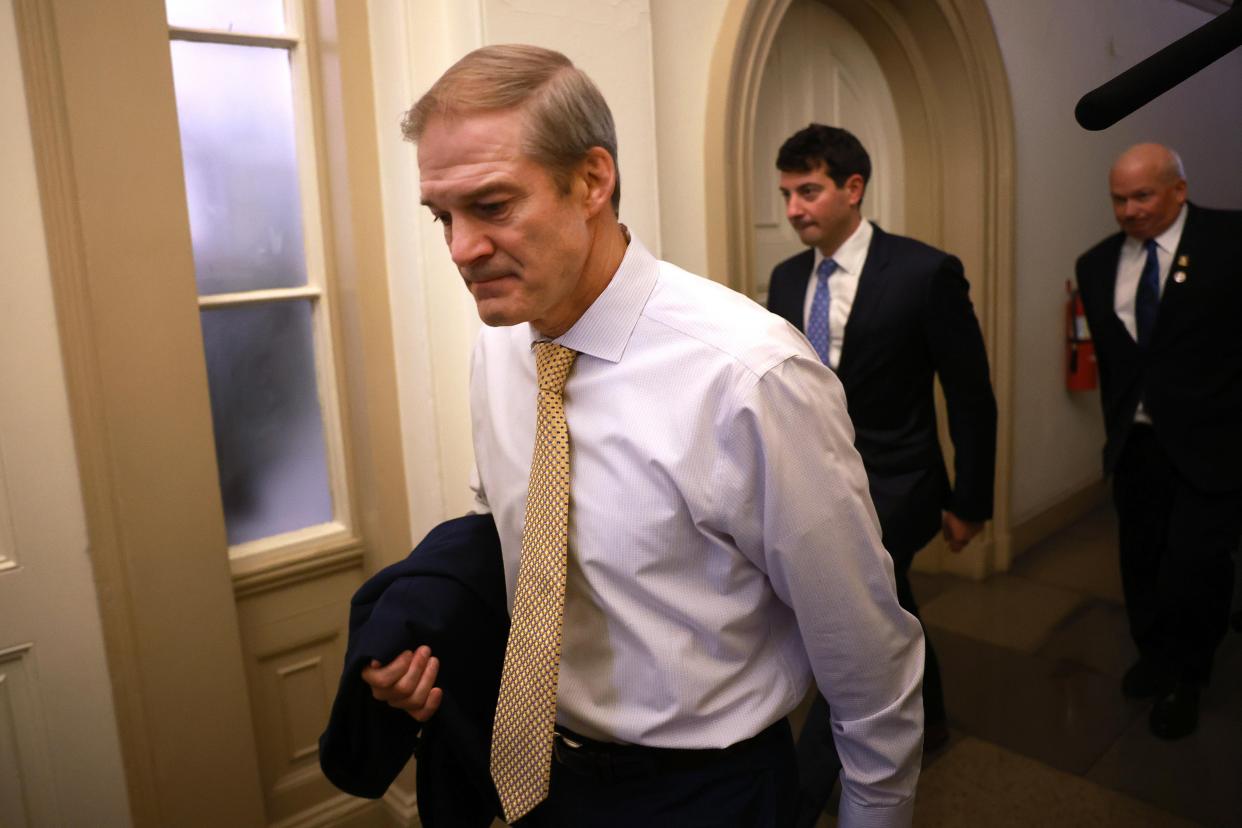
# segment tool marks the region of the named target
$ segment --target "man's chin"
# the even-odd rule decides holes
[[[486,301],[476,302],[476,308],[481,321],[489,327],[505,327],[515,325],[528,320],[512,308],[500,307],[498,302]]]
[[[819,241],[821,236],[817,228],[812,227],[794,230],[802,243],[809,246],[815,246]]]

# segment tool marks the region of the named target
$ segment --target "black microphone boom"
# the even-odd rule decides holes
[[[1082,97],[1075,108],[1075,118],[1082,127],[1089,130],[1103,130],[1188,78],[1242,44],[1242,5],[1235,3],[1230,9]]]

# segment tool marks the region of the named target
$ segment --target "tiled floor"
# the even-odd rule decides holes
[[[1242,826],[1242,633],[1231,632],[1218,653],[1215,679],[1204,695],[1198,732],[1183,740],[1164,743],[1147,730],[1147,704],[1122,699],[1119,678],[1136,656],[1127,632],[1116,561],[1115,518],[1105,507],[1023,555],[1011,572],[977,583],[945,576],[914,575],[914,588],[941,661],[953,740],[925,764],[916,807],[915,826]],[[833,824],[827,814],[820,825]]]

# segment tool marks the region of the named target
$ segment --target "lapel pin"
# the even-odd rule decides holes
[[[1173,274],[1173,278],[1174,282],[1180,284],[1186,282],[1187,274],[1183,271],[1179,270]],[[1185,265],[1179,262],[1183,268]]]
[[[1185,268],[1189,267],[1189,259],[1187,255],[1180,255],[1177,260],[1177,266],[1181,268]]]

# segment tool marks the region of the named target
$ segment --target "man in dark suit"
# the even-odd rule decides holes
[[[869,156],[855,136],[843,129],[813,124],[786,140],[776,159],[789,222],[809,249],[777,265],[771,276],[767,307],[805,332],[823,361],[835,370],[844,387],[858,449],[865,466],[886,549],[893,556],[899,604],[918,617],[908,575],[914,555],[941,530],[953,551],[962,549],[992,515],[996,425],[996,411],[983,339],[968,294],[968,285],[959,259],[918,241],[886,233],[859,213],[871,167]],[[828,709],[820,697],[811,711],[799,742],[801,772],[809,817],[817,815],[836,778]],[[937,747],[948,738],[937,660],[927,637],[924,691],[927,748]],[[932,382],[938,374],[944,391],[955,454],[955,482],[949,482],[938,439]]]
[[[1141,655],[1123,677],[1122,692],[1129,698],[1155,698],[1148,724],[1155,735],[1173,740],[1191,733],[1197,725],[1199,689],[1209,680],[1214,652],[1227,628],[1233,581],[1232,552],[1242,534],[1242,338],[1237,334],[1242,305],[1242,212],[1203,209],[1187,202],[1185,176],[1176,153],[1158,144],[1141,144],[1123,152],[1110,171],[1109,186],[1115,214],[1122,231],[1094,246],[1077,261],[1077,277],[1099,364],[1106,435],[1104,470],[1113,475],[1114,499],[1119,518],[1119,553],[1130,632]]]

